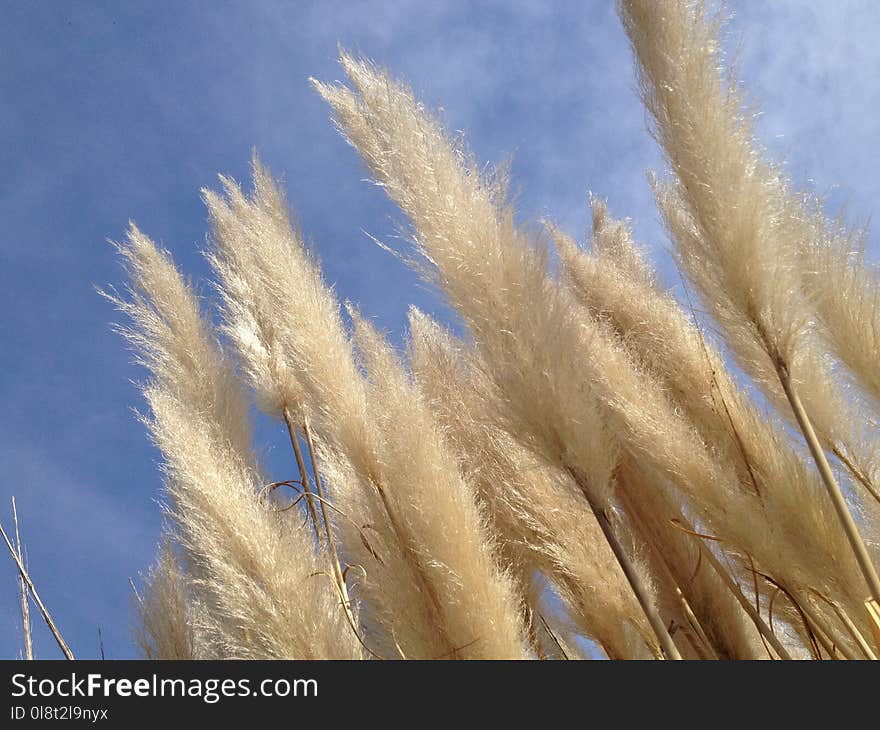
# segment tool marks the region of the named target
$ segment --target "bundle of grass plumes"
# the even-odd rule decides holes
[[[875,658],[878,542],[878,450],[872,427],[878,411],[878,275],[861,256],[863,236],[823,217],[817,202],[794,188],[754,140],[735,79],[722,76],[717,9],[689,0],[621,0],[618,10],[634,50],[644,100],[670,167],[654,186],[680,268],[714,321],[710,327],[661,288],[628,228],[594,199],[592,240],[583,248],[554,226],[519,228],[502,179],[490,175],[401,82],[365,60],[340,54],[350,85],[312,82],[331,107],[335,123],[409,222],[406,261],[445,297],[460,319],[461,337],[413,309],[407,351],[399,354],[354,306],[341,307],[291,219],[280,187],[255,158],[251,192],[223,177],[219,191],[203,191],[212,226],[209,256],[221,305],[216,333],[169,257],[134,226],[120,249],[132,280],[129,295],[113,297],[132,322],[123,330],[152,374],[143,388],[152,413],[145,419],[164,458],[168,523],[159,558],[139,594],[140,642],[147,657],[344,658],[689,658],[702,659]],[[252,455],[247,413],[250,398],[289,435],[296,474],[271,482]]]

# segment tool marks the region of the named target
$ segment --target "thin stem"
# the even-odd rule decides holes
[[[824,648],[832,659],[840,659],[840,655],[847,660],[858,660],[855,654],[841,642],[836,640],[828,625],[812,607],[808,598],[800,596],[799,604],[811,625],[813,631]]]
[[[880,604],[880,580],[867,549],[849,510],[842,492],[835,478],[809,418],[797,393],[792,384],[789,372],[783,364],[777,364],[777,371],[780,381],[830,497],[835,510],[845,532],[858,564],[868,586],[871,597]]]
[[[21,610],[24,635],[26,659],[30,661],[34,659],[33,651],[27,587],[23,577],[19,574],[19,581]],[[19,532],[19,527],[15,497],[13,495],[12,500],[12,505],[15,533],[15,543],[19,561],[23,563],[22,545]]]
[[[569,657],[564,647],[547,622],[542,613],[538,612],[538,615],[545,631],[546,631],[558,648],[564,660],[569,660]]]
[[[320,531],[319,522],[313,498],[313,493],[311,487],[311,482],[307,473],[296,431],[295,423],[287,406],[283,407],[283,417],[287,426],[288,431],[295,458],[301,479],[301,483],[306,494],[307,507],[319,545],[322,541]]]
[[[621,544],[605,511],[596,508],[591,504],[595,516],[609,545],[635,594],[638,601],[656,636],[667,659],[674,660],[681,660],[681,656],[664,623],[651,599],[645,582]]]
[[[690,626],[696,634],[702,644],[702,649],[698,644],[692,644],[697,652],[703,659],[716,660],[719,658],[713,647],[700,622],[696,616],[681,589],[676,584],[675,591],[685,616]]]
[[[742,592],[739,586],[733,579],[715,555],[703,542],[703,537],[696,532],[691,524],[681,516],[679,522],[684,530],[697,537],[701,553],[753,622],[761,635],[767,640],[780,658],[784,660],[793,659],[774,633]]]
[[[338,584],[345,609],[354,624],[349,596],[340,564],[337,548],[332,535],[331,526],[326,507],[322,481],[318,467],[316,454],[308,419],[304,414],[303,419],[303,431],[308,447],[315,482],[315,486],[324,526],[327,546],[335,579]]]
[[[47,625],[65,656],[69,660],[73,660],[74,656],[61,634],[48,611],[40,598],[32,581],[19,556],[3,528],[0,524],[0,534],[5,542],[9,551],[17,565],[20,575],[27,585]]]
[[[681,656],[664,622],[651,599],[648,588],[642,576],[638,571],[617,536],[605,510],[594,504],[589,495],[589,491],[584,481],[575,471],[570,469],[570,474],[579,487],[598,522],[606,540],[630,585],[657,639],[666,658],[672,660],[681,660]]]
[[[865,602],[865,607],[868,614],[868,618],[874,641],[878,649],[880,649],[880,605],[872,599]]]
[[[629,517],[633,527],[637,531],[645,545],[651,550],[666,578],[685,619],[705,646],[701,649],[694,647],[701,659],[718,659],[717,654],[681,589],[679,581],[658,539],[647,526],[645,514],[639,508],[638,503],[631,495],[628,488],[623,488],[617,491],[622,507]],[[685,636],[693,647],[695,639],[685,630]],[[621,486],[626,486],[626,482],[621,481]]]
[[[756,570],[751,565],[751,569],[755,577],[760,577],[774,587],[775,591],[768,610],[772,629],[772,603],[777,594],[781,592],[789,601],[796,611],[802,622],[807,639],[807,645],[816,660],[822,660],[821,648],[818,641],[813,627],[801,605],[801,600],[784,585],[765,573]]]
[[[526,610],[527,615],[525,619],[527,638],[532,648],[535,652],[539,660],[547,660],[548,658],[546,654],[541,647],[534,621],[534,612],[530,609]]]
[[[846,628],[851,637],[859,647],[866,659],[872,660],[876,660],[877,658],[872,649],[861,632],[855,625],[843,609],[842,609],[834,602],[817,591],[813,590],[813,593],[820,599],[830,606],[835,613]]]
[[[832,445],[831,451],[853,476],[866,490],[873,498],[880,505],[880,496],[869,479],[864,474],[846,455],[840,446]]]

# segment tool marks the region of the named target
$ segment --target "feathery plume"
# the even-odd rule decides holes
[[[643,651],[639,637],[653,645],[654,640],[624,576],[604,540],[592,513],[566,475],[545,465],[494,422],[493,392],[479,365],[472,362],[478,356],[429,317],[414,308],[410,310],[410,360],[415,379],[459,459],[465,476],[473,483],[499,541],[503,559],[520,584],[522,593],[528,596],[536,573],[540,571],[556,588],[565,601],[579,632],[599,643],[612,658],[634,658]]]
[[[256,492],[261,482],[250,448],[247,404],[232,368],[214,340],[207,322],[202,318],[196,296],[179,275],[169,255],[132,225],[126,243],[118,246],[131,280],[128,300],[112,297],[118,307],[130,317],[132,324],[122,331],[135,346],[140,361],[150,369],[152,379],[142,386],[153,416],[146,421],[163,455],[171,517],[185,555],[192,594],[206,609],[198,614],[207,624],[199,628],[214,644],[206,650],[209,656],[243,658],[356,658],[361,650],[346,625],[333,590],[313,574],[320,569],[309,532],[295,524],[286,524]]]
[[[624,223],[612,221],[604,204],[593,201],[594,221],[591,256],[583,252],[562,232],[552,231],[567,282],[581,303],[616,332],[632,354],[655,375],[676,407],[680,408],[695,425],[719,462],[727,463],[738,473],[739,489],[744,492],[743,505],[759,511],[769,525],[785,525],[793,552],[786,560],[803,563],[814,576],[803,585],[826,586],[827,595],[847,596],[848,611],[863,614],[859,600],[861,581],[855,562],[837,558],[847,553],[846,538],[832,514],[832,507],[816,474],[810,471],[790,445],[786,434],[774,420],[756,407],[733,379],[719,353],[670,295],[660,289]]]
[[[171,544],[166,539],[161,545],[156,563],[149,571],[143,581],[143,595],[137,595],[139,623],[136,633],[136,638],[144,657],[153,660],[189,660],[197,657],[189,604],[186,591],[186,576],[173,552]]]
[[[802,240],[801,272],[809,303],[815,308],[822,325],[821,334],[827,338],[839,360],[848,367],[865,393],[872,399],[874,408],[880,401],[880,378],[876,366],[880,356],[880,281],[876,267],[866,260],[867,230],[848,231],[842,224],[828,221],[817,207],[809,219],[813,234]]]
[[[470,485],[460,475],[458,464],[447,447],[430,411],[386,340],[356,311],[350,310],[355,327],[355,342],[365,361],[374,422],[382,434],[385,447],[385,476],[395,487],[395,498],[412,541],[410,549],[418,559],[427,578],[426,582],[437,595],[438,610],[453,647],[467,647],[467,654],[475,658],[521,658],[523,654],[523,630],[519,602],[510,579],[497,566],[494,546]]]
[[[404,435],[425,448],[419,451],[401,441],[387,442],[394,429],[386,413],[395,396],[399,398],[398,424],[416,417],[412,404],[387,382],[386,401],[373,395],[378,385],[367,383],[358,368],[335,299],[289,221],[284,200],[268,173],[254,162],[255,192],[249,200],[233,182],[224,179],[226,198],[205,191],[214,229],[215,252],[211,259],[220,279],[225,305],[226,330],[234,337],[245,360],[251,357],[253,336],[245,333],[261,305],[270,312],[282,365],[292,381],[289,392],[298,392],[300,407],[314,420],[316,449],[326,481],[334,486],[333,504],[345,518],[335,522],[351,565],[358,566],[358,594],[383,630],[375,638],[377,651],[409,657],[492,656],[521,657],[520,630],[510,619],[517,615],[503,577],[493,571],[490,554],[480,547],[484,537],[464,486],[455,484],[457,471],[444,473],[445,466],[456,466],[444,454],[425,417]],[[495,597],[476,614],[469,597],[488,593]],[[451,553],[444,530],[457,536],[459,554]],[[294,291],[297,295],[271,301],[267,296]],[[365,343],[375,344],[362,323],[360,330]],[[416,520],[428,533],[413,531],[409,521]],[[248,371],[259,375],[260,368],[248,366]],[[370,350],[375,357],[385,350]]]
[[[812,234],[805,207],[791,192],[789,183],[777,165],[771,164],[753,140],[753,126],[742,113],[742,100],[732,78],[725,83],[719,74],[718,19],[711,17],[708,3],[685,0],[620,0],[620,15],[637,59],[644,103],[655,121],[654,129],[677,180],[657,189],[660,206],[676,244],[680,265],[688,274],[743,367],[781,404],[787,400],[812,454],[872,597],[880,600],[880,579],[811,424],[815,418],[824,437],[844,441],[834,430],[851,433],[851,426],[837,423],[833,412],[849,413],[851,408],[828,372],[827,358],[822,356],[809,323],[810,309],[803,304],[799,255],[803,240]]]
[[[621,539],[622,523],[613,521],[613,472],[619,451],[604,425],[596,393],[586,383],[580,353],[592,358],[590,335],[568,298],[547,275],[547,249],[516,228],[512,207],[504,203],[505,185],[481,174],[471,156],[452,143],[437,120],[424,112],[410,90],[368,64],[341,53],[341,62],[355,89],[312,82],[333,108],[338,126],[370,168],[374,176],[410,218],[421,261],[417,268],[440,288],[466,323],[508,411],[502,415],[514,432],[551,463],[566,470],[579,484],[668,657],[679,655],[653,603],[644,575],[636,568]]]

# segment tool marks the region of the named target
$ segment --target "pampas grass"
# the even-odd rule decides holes
[[[151,413],[146,422],[163,456],[169,516],[186,559],[188,592],[199,606],[196,631],[206,644],[195,648],[198,657],[242,658],[357,658],[361,652],[355,638],[347,628],[334,590],[314,576],[321,568],[309,532],[297,521],[283,520],[258,493],[263,482],[249,446],[250,436],[246,413],[247,403],[230,362],[217,346],[195,296],[177,272],[168,254],[132,225],[126,242],[118,247],[132,281],[127,298],[113,297],[118,307],[129,316],[132,325],[122,330],[153,377],[142,386]]]
[[[623,337],[628,349],[657,376],[672,401],[692,421],[706,443],[711,444],[713,459],[737,474],[736,498],[726,498],[731,506],[737,503],[766,523],[763,535],[778,547],[781,539],[790,539],[785,569],[773,570],[780,580],[799,561],[815,574],[801,583],[818,589],[830,579],[836,581],[842,569],[849,574],[836,586],[822,589],[824,595],[847,595],[846,587],[860,584],[854,562],[837,558],[847,552],[845,536],[836,524],[830,503],[816,474],[807,468],[778,423],[759,410],[732,378],[722,358],[684,309],[659,287],[624,224],[611,219],[604,204],[594,200],[594,225],[591,256],[580,250],[567,236],[555,230],[554,234],[568,284],[585,307]],[[862,617],[859,591],[847,598],[849,612]],[[742,547],[753,557],[759,556],[753,543]],[[758,523],[749,527],[754,538],[761,534]],[[715,519],[715,531],[729,535]],[[784,530],[791,538],[771,536]],[[793,579],[784,581],[794,589]]]
[[[543,574],[560,593],[580,634],[594,639],[610,657],[635,658],[645,653],[645,640],[653,650],[656,644],[618,565],[604,541],[593,514],[577,493],[577,488],[565,473],[541,462],[490,417],[496,409],[491,383],[487,383],[477,355],[423,313],[413,309],[410,314],[410,358],[415,378],[460,458],[461,467],[475,486],[499,540],[504,561],[516,577],[522,594],[528,596],[537,573]]]
[[[432,414],[423,406],[382,338],[355,312],[357,350],[365,363],[363,373],[358,367],[335,300],[288,218],[284,199],[264,168],[254,161],[254,195],[249,200],[232,181],[224,180],[226,198],[207,191],[205,195],[212,217],[216,253],[211,258],[220,280],[227,330],[233,336],[262,401],[277,409],[286,397],[306,418],[309,413],[335,460],[347,461],[360,477],[346,489],[340,487],[334,505],[343,513],[381,536],[379,556],[370,554],[372,538],[342,527],[342,554],[349,554],[370,587],[364,597],[387,621],[383,638],[375,637],[385,655],[424,658],[465,656],[516,658],[522,656],[522,631],[516,597],[494,561],[493,549],[468,486],[458,478],[457,467],[432,424]],[[410,602],[405,621],[387,601]],[[391,553],[400,567],[382,571],[377,564]],[[272,360],[285,363],[274,372],[263,364]],[[268,343],[262,350],[253,342]]]
[[[717,18],[705,2],[634,0],[620,2],[621,16],[636,56],[644,101],[655,122],[655,129],[676,179],[657,186],[660,206],[677,247],[680,264],[696,286],[741,364],[781,402],[780,387],[809,447],[873,599],[880,600],[880,579],[826,458],[820,441],[847,442],[854,412],[837,382],[829,378],[827,360],[810,325],[810,306],[803,302],[800,249],[803,241],[816,238],[815,223],[781,171],[752,141],[752,127],[742,111],[742,101],[734,78],[722,79],[718,74]],[[821,441],[812,423],[817,413]]]
[[[510,429],[521,435],[540,456],[570,474],[582,491],[667,656],[678,658],[678,652],[657,612],[648,581],[623,544],[629,537],[623,521],[613,521],[613,475],[617,459],[617,444],[603,419],[601,398],[593,388],[584,387],[584,365],[597,360],[590,341],[592,334],[572,306],[570,298],[547,276],[547,250],[515,227],[512,208],[504,203],[504,184],[481,175],[474,160],[454,143],[435,119],[424,113],[409,89],[375,68],[343,53],[340,60],[357,92],[343,86],[329,87],[316,82],[316,87],[333,107],[338,125],[364,159],[379,182],[411,219],[419,262],[414,263],[428,281],[437,285],[467,324],[495,386],[502,394],[506,413],[500,414]],[[546,332],[556,333],[549,341]]]
[[[187,595],[187,579],[169,542],[167,541],[161,545],[156,563],[142,580],[142,595],[136,592],[138,612],[138,623],[135,634],[137,642],[144,657],[148,659],[185,660],[196,658],[192,614],[195,609],[191,597]]]
[[[877,376],[877,274],[864,257],[864,238],[825,218],[816,202],[798,192],[758,146],[736,83],[720,76],[720,26],[714,5],[686,0],[620,0],[619,13],[634,50],[642,93],[671,174],[655,178],[656,197],[685,279],[682,302],[663,290],[627,226],[594,197],[592,238],[584,248],[550,222],[527,226],[517,222],[504,176],[485,168],[400,81],[365,59],[339,53],[348,84],[313,82],[339,129],[408,221],[401,257],[441,294],[459,317],[460,335],[413,309],[405,356],[351,303],[343,309],[289,211],[281,186],[255,156],[250,192],[228,177],[203,194],[211,225],[208,255],[219,300],[217,329],[166,253],[133,226],[119,250],[131,283],[127,293],[109,295],[132,322],[122,330],[148,372],[145,421],[163,456],[168,526],[162,548],[137,597],[139,644],[150,658],[573,659],[599,650],[612,659],[876,658],[877,620],[864,603],[877,589],[871,554],[878,542],[876,442],[872,431],[880,394]],[[289,437],[296,477],[270,483],[253,454],[247,413],[251,400]],[[273,493],[284,486],[299,495],[286,510]],[[709,324],[695,314],[692,291],[713,320]]]

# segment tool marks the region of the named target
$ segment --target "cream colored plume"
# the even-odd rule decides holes
[[[459,467],[422,396],[406,374],[391,346],[364,318],[352,310],[355,327],[355,340],[365,362],[373,423],[384,439],[384,477],[392,488],[405,533],[409,536],[409,549],[419,565],[455,655],[474,658],[522,658],[523,652],[522,597],[515,592],[513,582],[498,566],[492,537],[478,508],[472,487],[460,476]]]
[[[685,0],[620,0],[620,15],[636,56],[644,102],[654,120],[655,133],[666,154],[676,179],[656,186],[659,205],[676,244],[679,261],[743,367],[786,416],[797,419],[871,594],[880,601],[880,578],[823,451],[823,446],[838,455],[857,477],[870,473],[874,449],[865,449],[860,434],[868,418],[835,375],[820,332],[812,325],[812,308],[803,295],[803,253],[807,241],[816,236],[816,225],[804,197],[794,193],[787,178],[753,139],[753,129],[734,79],[720,76],[719,20],[711,15],[712,4]]]
[[[375,176],[412,221],[416,245],[425,262],[421,270],[437,284],[466,323],[494,380],[506,396],[504,403],[521,436],[530,438],[537,450],[556,463],[581,469],[596,505],[611,505],[610,478],[618,453],[603,427],[598,405],[590,389],[583,387],[582,368],[570,354],[582,349],[586,335],[572,314],[569,303],[546,274],[547,253],[515,227],[512,208],[504,203],[505,186],[482,175],[475,161],[451,141],[437,121],[423,110],[407,88],[370,65],[342,53],[341,62],[356,90],[313,83],[332,107],[341,130],[360,153]]]
[[[668,655],[677,654],[653,606],[647,579],[626,554],[625,544],[631,542],[624,521],[614,518],[613,473],[619,454],[616,427],[604,422],[609,411],[620,414],[620,395],[614,394],[612,404],[593,378],[611,342],[596,342],[597,329],[579,312],[570,297],[547,273],[547,248],[515,226],[513,209],[504,200],[504,187],[481,173],[471,156],[454,144],[435,119],[425,112],[406,87],[366,63],[342,54],[341,61],[357,93],[343,86],[315,85],[333,107],[339,127],[360,153],[378,181],[409,217],[421,261],[416,265],[444,294],[466,323],[491,380],[501,395],[499,416],[504,427],[549,463],[567,472],[578,484],[628,575]]]
[[[597,641],[612,658],[634,658],[645,652],[639,637],[653,644],[654,640],[622,572],[610,551],[591,511],[565,474],[541,462],[494,421],[495,406],[491,383],[487,383],[480,366],[472,362],[477,356],[425,314],[410,309],[410,362],[418,384],[456,454],[466,477],[474,484],[492,527],[499,537],[499,547],[505,563],[517,579],[524,595],[528,595],[537,572],[543,573],[565,599],[578,632]]]
[[[738,474],[724,464],[719,464],[692,423],[674,409],[656,378],[634,362],[623,347],[580,311],[547,273],[545,251],[514,226],[512,210],[467,154],[452,143],[435,120],[424,112],[409,90],[367,64],[343,55],[342,62],[356,90],[317,85],[334,109],[339,126],[361,154],[377,179],[411,219],[415,243],[428,271],[463,318],[493,382],[502,396],[505,426],[546,459],[568,470],[586,489],[593,504],[611,504],[613,490],[611,477],[620,444],[634,460],[660,478],[653,486],[674,485],[715,534],[723,536],[730,546],[795,586],[837,587],[836,571],[826,571],[830,561],[847,567],[848,556],[825,552],[821,544],[819,559],[782,560],[776,545],[780,538],[796,553],[804,542],[778,522],[752,524],[743,516],[760,513],[759,498],[740,489]],[[852,586],[845,581],[841,599],[853,606]],[[822,518],[821,506],[812,513]]]
[[[812,305],[803,295],[803,283],[824,259],[804,255],[815,250],[824,228],[804,195],[796,193],[778,165],[771,163],[753,137],[753,127],[734,77],[720,77],[719,18],[711,16],[712,3],[684,0],[622,0],[620,14],[636,54],[645,103],[654,118],[656,130],[677,180],[657,184],[657,200],[677,247],[678,260],[699,293],[704,305],[724,331],[725,339],[740,363],[788,418],[791,411],[779,382],[778,368],[788,372],[824,444],[864,476],[872,470],[874,447],[863,445],[860,435],[865,416],[841,386],[823,346],[823,336],[812,324]],[[822,306],[828,316],[834,316],[828,304]]]
[[[804,563],[803,569],[815,575],[801,585],[843,596],[849,611],[862,616],[858,603],[862,582],[853,561],[847,559],[848,546],[818,476],[804,463],[804,457],[791,447],[787,434],[773,418],[759,409],[731,376],[722,357],[675,300],[660,288],[625,224],[611,219],[603,202],[593,201],[594,219],[591,256],[585,253],[560,231],[553,232],[567,281],[581,303],[617,333],[635,359],[643,363],[661,383],[674,404],[693,422],[719,462],[727,463],[738,475],[743,507],[756,509],[774,532],[783,532],[790,544],[787,560]]]
[[[146,575],[143,582],[142,595],[137,596],[139,621],[136,638],[144,658],[155,660],[187,660],[197,658],[198,652],[192,627],[192,612],[187,594],[186,575],[180,566],[171,546],[167,541],[163,541],[155,564]]]
[[[344,559],[351,565],[352,591],[375,624],[365,642],[376,655],[414,658],[522,656],[519,615],[505,578],[496,571],[469,492],[460,484],[456,493],[456,471],[444,472],[451,463],[424,416],[407,435],[425,447],[420,451],[404,443],[386,414],[398,392],[392,386],[378,399],[374,394],[379,385],[366,383],[356,364],[335,299],[290,223],[282,193],[258,162],[254,165],[255,190],[250,199],[230,180],[224,180],[225,197],[205,190],[214,230],[212,262],[221,282],[227,331],[233,336],[257,389],[267,393],[266,402],[276,400],[278,376],[259,364],[277,360],[287,379],[286,392],[296,394],[299,408],[312,417],[321,456],[318,464],[331,488],[335,533],[339,536]],[[414,417],[413,404],[398,398],[398,424]],[[481,611],[473,611],[475,596],[488,598]],[[271,325],[254,328],[264,312]],[[253,341],[274,343],[269,348],[251,347]],[[420,530],[414,530],[410,521],[417,520]]]
[[[147,421],[163,457],[170,504],[169,512],[186,559],[190,590],[203,609],[196,614],[205,624],[194,628],[213,643],[205,649],[207,656],[239,658],[358,658],[362,651],[346,623],[333,588],[313,575],[321,570],[310,533],[298,524],[286,524],[258,494],[262,482],[248,446],[247,404],[232,369],[216,345],[207,323],[201,317],[196,297],[176,271],[169,255],[132,226],[127,243],[120,246],[132,282],[129,301],[116,301],[133,322],[125,332],[137,348],[140,359],[151,370],[152,378],[142,387],[153,416]]]

